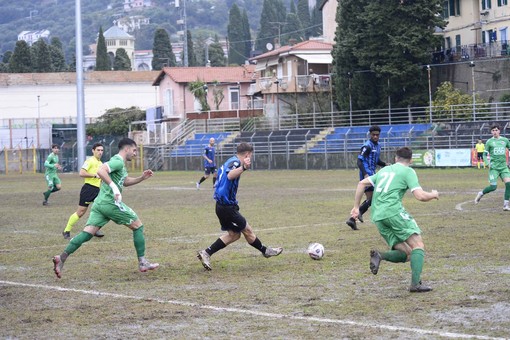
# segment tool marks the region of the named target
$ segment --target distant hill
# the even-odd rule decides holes
[[[23,31],[32,31],[44,29],[48,29],[51,33],[50,37],[59,37],[63,44],[67,60],[74,54],[75,47],[75,0],[0,0],[0,54],[14,49],[18,34]],[[136,50],[152,49],[153,35],[156,28],[163,27],[171,34],[173,41],[177,39],[176,33],[180,28],[176,21],[180,19],[180,10],[176,8],[174,0],[150,0],[154,7],[132,10],[128,12],[124,11],[124,0],[82,0],[82,33],[85,55],[89,45],[94,43],[100,26],[105,30],[112,26],[114,21],[128,16],[139,15],[149,18],[151,23],[140,27],[142,29],[129,33],[136,37]],[[187,25],[193,37],[206,36],[212,36],[216,33],[221,38],[226,35],[226,27],[228,23],[228,10],[235,1],[239,7],[246,9],[254,38],[258,29],[263,0],[186,0],[187,16]],[[181,6],[185,0],[180,0]],[[284,1],[288,5],[290,0]]]

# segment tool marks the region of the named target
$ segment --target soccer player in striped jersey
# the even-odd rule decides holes
[[[212,173],[213,175],[212,182],[214,187],[217,177],[216,165],[215,158],[215,139],[210,137],[209,145],[205,147],[203,152],[204,164],[204,174],[201,178],[196,184],[197,189],[200,189],[200,184],[206,180]]]
[[[236,196],[241,175],[251,167],[251,158],[253,151],[253,146],[246,143],[241,143],[237,146],[236,155],[228,159],[219,170],[218,179],[214,195],[216,202],[216,214],[219,220],[222,230],[228,232],[219,238],[206,249],[198,251],[197,257],[206,270],[212,270],[210,263],[210,258],[213,254],[239,239],[242,233],[248,244],[261,252],[263,256],[267,258],[279,255],[284,250],[281,248],[272,248],[264,246],[244,217],[240,214],[238,203]]]
[[[367,177],[375,174],[377,166],[383,167],[389,165],[380,159],[381,149],[379,142],[381,127],[374,125],[369,128],[370,139],[364,143],[357,158],[357,165],[359,169],[359,178],[362,180]],[[359,222],[363,222],[362,215],[367,211],[371,204],[371,200],[374,188],[370,186],[365,189],[366,200],[362,204],[360,208],[360,213],[358,217]],[[351,217],[345,223],[354,230],[358,230],[356,220]]]

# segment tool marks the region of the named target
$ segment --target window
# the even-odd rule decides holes
[[[460,0],[445,0],[443,3],[443,18],[447,18],[450,16],[459,16],[460,14]]]
[[[482,10],[489,9],[491,9],[492,5],[491,7],[491,0],[481,0],[481,2]]]
[[[504,5],[508,5],[508,0],[498,0],[498,7],[500,7]]]
[[[230,98],[229,105],[229,109],[232,110],[237,110],[240,108],[239,101],[240,103],[239,91],[239,87],[229,87],[229,100]]]
[[[165,92],[164,104],[165,106],[164,112],[165,112],[167,116],[173,116],[174,114],[173,96],[173,92],[172,89],[167,89]]]

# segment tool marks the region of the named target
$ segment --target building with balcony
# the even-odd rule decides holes
[[[212,110],[202,116],[209,119],[212,111],[235,111],[237,116],[240,110],[250,110],[253,106],[253,96],[250,85],[256,81],[255,65],[243,65],[232,67],[164,67],[152,84],[158,87],[160,102],[163,107],[163,118],[168,120],[181,121],[187,119],[189,113],[199,113],[204,111],[199,101],[189,87],[190,83],[198,81],[202,82],[206,91],[206,100]]]
[[[266,116],[277,116],[284,110],[288,110],[291,104],[297,106],[311,94],[324,93],[331,93],[331,77],[332,57],[331,53],[333,46],[332,44],[314,40],[309,40],[292,45],[284,46],[250,59],[250,61],[257,63],[255,68],[258,77],[255,87],[256,93],[260,93],[263,98]]]
[[[444,38],[444,61],[450,62],[489,57],[499,57],[508,55],[508,28],[510,25],[510,7],[507,0],[450,0],[444,2],[443,12],[442,15],[449,23],[441,33]]]

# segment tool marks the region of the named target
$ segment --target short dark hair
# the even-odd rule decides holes
[[[381,132],[381,128],[377,125],[372,125],[369,130],[370,134],[371,133],[374,131]]]
[[[57,148],[59,148],[59,145],[57,144],[52,144],[52,148],[51,146],[52,149]]]
[[[94,150],[98,147],[100,147],[98,146],[104,147],[102,143],[96,142],[98,143],[94,143],[92,147],[92,150]]]
[[[253,150],[254,150],[252,145],[244,142],[242,143],[240,143],[237,147],[237,153],[239,154],[247,152],[253,152]]]
[[[398,157],[407,160],[411,160],[412,158],[412,150],[408,147],[402,147],[398,149],[397,148],[396,155]]]
[[[501,130],[500,125],[496,123],[495,123],[491,125],[491,130],[495,129],[496,128],[499,130]]]
[[[120,140],[118,144],[118,149],[120,150],[124,148],[124,146],[137,146],[136,142],[132,139],[128,138],[124,138]]]

